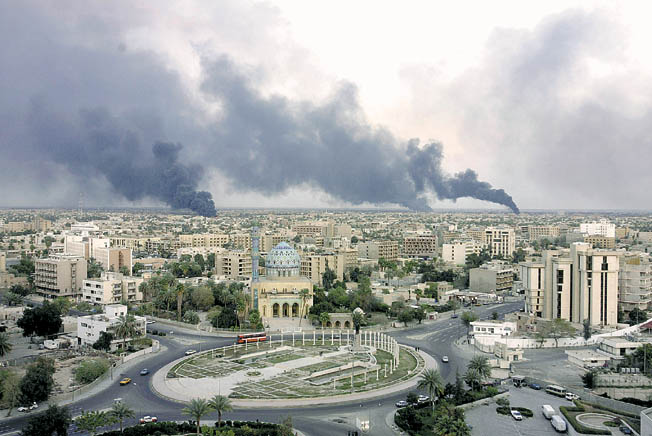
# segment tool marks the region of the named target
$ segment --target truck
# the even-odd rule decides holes
[[[542,405],[542,414],[543,414],[545,418],[550,420],[555,413],[554,409],[552,406],[548,405]]]
[[[557,415],[553,415],[551,419],[551,424],[554,429],[558,432],[563,433],[567,431],[567,426],[566,422],[561,416]]]

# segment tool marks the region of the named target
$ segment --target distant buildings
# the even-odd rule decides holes
[[[512,266],[502,261],[493,261],[476,268],[469,269],[470,290],[478,292],[500,292],[511,291],[513,286],[514,271]]]
[[[615,249],[615,237],[610,237],[599,235],[584,235],[584,242],[591,244],[594,248],[611,249]]]
[[[602,218],[599,222],[593,221],[594,222],[584,223],[580,224],[580,232],[587,235],[598,235],[611,238],[615,238],[616,225]]]
[[[437,255],[438,239],[436,235],[416,235],[414,236],[405,237],[403,243],[403,255],[408,258],[433,258]]]
[[[87,266],[86,259],[81,256],[66,254],[60,255],[53,255],[46,259],[36,259],[35,264],[34,284],[38,294],[46,298],[66,297],[75,298],[79,296],[85,279],[87,275]]]
[[[521,228],[522,233],[525,233],[530,241],[533,241],[545,238],[553,240],[561,235],[561,230],[559,226],[543,225],[528,225]]]
[[[357,245],[358,251],[358,256],[361,258],[372,259],[377,260],[382,258],[388,261],[393,261],[397,260],[399,252],[398,241],[383,240],[385,241],[378,241],[361,243]]]
[[[507,258],[512,256],[515,250],[515,233],[513,228],[502,226],[496,227],[489,227],[484,230],[484,242],[488,249],[491,257],[500,256]]]

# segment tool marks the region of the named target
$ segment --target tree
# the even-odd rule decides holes
[[[258,310],[252,310],[249,315],[249,317],[250,325],[254,327],[252,328],[258,329],[262,328],[262,325],[260,313]]]
[[[576,331],[568,321],[561,318],[555,318],[552,322],[548,322],[543,328],[541,332],[544,337],[553,338],[555,341],[555,347],[558,347],[558,342],[559,338],[564,337],[569,337],[574,335]]]
[[[469,334],[469,330],[472,322],[476,321],[478,319],[478,315],[471,311],[467,311],[463,313],[462,312],[461,319],[463,323],[467,328],[467,337]]]
[[[120,423],[120,432],[123,433],[123,423],[125,419],[134,418],[135,414],[134,411],[121,401],[117,402],[114,402],[109,412],[109,413],[114,420]]]
[[[331,320],[330,316],[328,312],[321,312],[319,315],[319,320],[322,326],[322,329],[325,328],[326,324]]]
[[[301,299],[302,305],[301,303],[299,326],[301,325],[301,322],[305,315],[306,308],[308,297],[310,296],[310,292],[309,289],[304,288],[299,291],[299,295]]]
[[[210,407],[217,412],[218,416],[218,429],[221,425],[222,413],[233,410],[230,400],[226,396],[218,395],[214,395],[209,402]]]
[[[414,316],[416,320],[417,318],[419,325],[426,317],[426,315],[425,310],[421,307],[417,308],[419,309],[414,310]]]
[[[97,350],[102,350],[108,352],[111,350],[111,346],[114,336],[111,332],[101,331],[98,340],[91,346]]]
[[[191,296],[191,301],[194,307],[199,310],[207,310],[211,308],[215,303],[215,299],[212,290],[207,286],[200,286],[192,289]]]
[[[7,305],[10,306],[18,306],[22,305],[24,298],[24,297],[18,294],[9,291],[4,294],[4,299]]]
[[[7,333],[0,333],[0,357],[3,357],[9,353],[12,349],[12,345],[9,340],[9,337]]]
[[[356,244],[360,241],[359,240],[357,236],[352,236],[350,241],[351,241],[352,244]]]
[[[74,420],[76,427],[83,431],[88,432],[92,435],[96,434],[98,428],[100,428],[110,424],[112,422],[111,417],[107,412],[101,411],[93,411],[89,412],[82,412],[82,414]]]
[[[467,384],[472,390],[476,390],[482,382],[482,378],[479,373],[475,370],[471,369],[467,369],[466,373],[464,375],[464,380]]]
[[[80,365],[74,372],[74,376],[76,383],[83,384],[88,384],[95,380],[106,372],[109,367],[109,362],[105,359],[90,359],[82,361]]]
[[[183,284],[179,283],[176,288],[177,306],[177,321],[181,321],[182,313],[183,297],[185,290],[185,288]]]
[[[433,411],[434,413],[435,401],[435,397],[439,397],[443,394],[444,386],[443,380],[440,374],[437,370],[431,369],[426,369],[420,376],[419,381],[417,387],[421,389],[425,389],[428,393],[431,399]]]
[[[23,312],[23,316],[17,321],[17,326],[23,329],[23,336],[49,336],[59,332],[62,324],[61,316],[57,307],[52,303],[45,301],[42,306],[31,309],[27,309]]]
[[[18,284],[11,286],[10,291],[11,292],[20,296],[25,297],[29,295],[30,293],[30,289],[19,284]]]
[[[472,358],[469,363],[467,367],[467,372],[476,372],[481,381],[490,377],[491,375],[491,368],[488,361],[487,357],[478,355]]]
[[[196,421],[197,425],[197,435],[201,434],[200,433],[200,422],[201,418],[209,413],[213,410],[211,406],[207,400],[200,398],[196,398],[191,400],[187,407],[182,410],[182,413],[189,416]]]
[[[93,278],[100,277],[104,271],[104,269],[102,265],[96,261],[96,259],[92,257],[88,259],[87,264],[87,277],[89,278]]]
[[[199,316],[196,312],[192,311],[189,310],[184,313],[183,318],[183,322],[190,324],[196,325],[199,324],[200,320]]]
[[[492,320],[498,320],[499,316],[498,312],[497,311],[493,311],[491,316]]]
[[[635,325],[643,322],[647,320],[648,316],[647,312],[642,310],[638,308],[634,308],[629,312],[628,316],[629,320],[626,322],[631,325]]]
[[[592,370],[581,375],[581,378],[585,387],[590,389],[594,388],[596,372]]]
[[[355,328],[356,334],[359,334],[360,328],[365,323],[364,314],[361,310],[357,309],[353,311],[352,316],[352,320]]]
[[[115,328],[115,333],[116,337],[123,340],[123,351],[126,351],[126,343],[127,339],[136,336],[138,332],[134,316],[128,314],[125,316],[120,316],[119,321]]]
[[[452,299],[450,300],[449,300],[447,304],[448,304],[450,308],[453,312],[455,315],[456,311],[460,308],[460,302],[456,299]]]
[[[21,435],[24,436],[51,436],[56,434],[58,436],[67,436],[68,428],[72,422],[69,410],[67,408],[56,405],[50,405],[44,414],[33,416],[22,430]]]
[[[42,402],[47,400],[54,386],[54,382],[53,375],[55,371],[53,360],[43,357],[39,357],[36,362],[28,366],[26,374],[20,381],[21,403],[26,404],[30,404],[34,402]]]
[[[133,265],[132,270],[132,274],[135,276],[140,276],[142,270],[146,269],[145,268],[144,264],[140,262],[137,262]]]
[[[57,298],[53,300],[52,304],[55,305],[61,314],[68,314],[68,313],[72,306],[72,304],[71,300],[65,297],[57,297]]]
[[[412,309],[407,308],[402,310],[399,314],[398,319],[399,321],[404,323],[405,327],[407,327],[407,323],[413,320],[414,316]]]
[[[590,323],[589,319],[585,319],[583,322],[583,336],[585,340],[589,340],[591,338],[592,332]]]
[[[323,286],[326,291],[328,291],[333,288],[333,284],[337,279],[337,277],[334,271],[328,267],[327,263],[325,271],[322,276],[322,280]]]
[[[2,401],[4,405],[8,410],[7,416],[10,416],[13,408],[19,403],[21,396],[20,383],[21,379],[14,371],[9,371],[4,378],[2,385]]]

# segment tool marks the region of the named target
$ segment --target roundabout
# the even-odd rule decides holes
[[[234,405],[240,407],[284,407],[346,402],[379,397],[410,388],[417,384],[419,374],[426,368],[436,367],[436,362],[428,354],[415,352],[412,348],[400,345],[391,337],[382,333],[366,331],[356,335],[346,332],[332,332],[319,335],[314,334],[296,334],[273,341],[234,345],[208,350],[189,357],[178,359],[161,368],[153,377],[152,387],[161,396],[179,402],[187,402],[194,398],[210,398],[216,394],[228,396]]]

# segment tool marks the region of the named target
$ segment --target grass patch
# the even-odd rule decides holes
[[[576,432],[581,433],[595,435],[611,435],[611,431],[604,429],[596,429],[588,427],[580,423],[576,419],[577,415],[585,412],[585,408],[576,406],[574,407],[560,406],[559,409],[562,414],[573,428]]]

